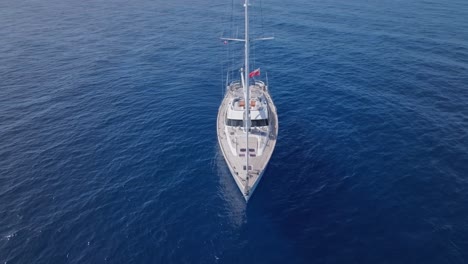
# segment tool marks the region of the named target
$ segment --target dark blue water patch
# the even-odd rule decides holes
[[[215,130],[216,114],[222,98],[223,80],[228,64],[224,59],[229,49],[241,55],[242,44],[224,45],[218,38],[228,24],[231,3],[203,1],[193,5],[179,1],[85,2],[27,0],[0,4],[0,81],[0,263],[240,263],[467,263],[468,235],[465,205],[467,201],[468,141],[467,75],[468,65],[467,5],[465,1],[386,1],[377,3],[340,1],[300,1],[286,5],[277,1],[260,3],[264,14],[257,12],[252,20],[255,34],[274,32],[275,41],[254,43],[253,64],[268,73],[271,92],[279,113],[280,130],[276,150],[261,182],[247,207],[228,169],[218,148]],[[231,62],[230,67],[241,67],[241,62]],[[264,28],[255,24],[264,21]]]

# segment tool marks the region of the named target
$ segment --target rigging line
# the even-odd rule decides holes
[[[256,57],[255,42],[251,41],[250,44],[250,56],[252,63],[252,67],[249,68],[254,69],[255,69],[256,63]],[[252,24],[255,25],[256,23],[256,17],[254,14],[252,17],[252,15],[249,17],[253,19],[250,19]],[[252,25],[251,28],[251,36],[253,31],[254,33],[255,31],[255,29]],[[251,14],[253,14],[252,10],[254,10],[255,9],[250,9]]]
[[[227,54],[227,78],[230,80],[232,80],[232,75],[231,70],[232,64],[231,59],[232,61],[231,49],[231,45],[228,41]],[[229,82],[228,80],[227,82]]]
[[[222,64],[221,69],[221,101],[224,97],[224,93],[223,89],[224,83],[224,63],[220,63]]]
[[[264,23],[263,12],[262,1],[264,0],[260,0],[260,5],[261,21],[261,35],[264,36]]]
[[[230,36],[228,37],[233,37],[230,35],[232,35],[234,23],[234,0],[232,0],[231,7],[230,23],[229,34]]]
[[[233,18],[233,4],[234,0],[232,0],[231,7],[229,11],[229,6],[226,6],[225,13],[223,17],[223,21],[225,22],[221,25],[223,25],[222,36],[223,38],[226,34],[228,37],[232,34]],[[229,72],[229,47],[225,47],[224,49],[227,62],[222,62],[221,65],[221,93],[222,99],[224,96],[224,92],[225,87],[224,83],[228,81],[228,76],[224,74]],[[228,30],[228,32],[225,31]],[[230,17],[229,15],[230,12]]]
[[[251,57],[253,58],[252,62],[252,66],[254,66],[250,69],[256,69],[256,47],[255,42],[251,42],[251,55],[252,55]]]
[[[228,66],[227,71],[228,69],[228,77],[231,82],[233,79],[233,74],[232,69],[234,62],[234,60],[232,52],[231,42],[228,41],[228,56],[227,60]],[[234,31],[235,25],[234,21],[235,17],[234,15],[235,9],[235,4],[234,0],[232,0],[231,3],[231,8],[230,27],[230,37],[234,37]]]
[[[220,80],[221,78],[221,83],[225,82],[224,81],[223,76],[224,66],[224,62],[221,61],[220,63],[221,65],[220,69],[221,67],[220,71],[221,69],[221,77]],[[221,94],[223,97],[223,92]]]
[[[222,91],[222,95],[224,99],[226,84],[228,84],[229,78],[229,66],[230,48],[229,43],[223,45],[226,46],[225,49],[226,62],[222,64],[226,66],[226,70],[223,70],[222,74],[223,76]],[[225,82],[224,79],[224,78],[226,78]]]
[[[231,81],[231,83],[234,78],[233,74],[234,74],[233,68],[234,66],[234,57],[232,49],[233,48],[229,46],[228,48],[229,50],[229,55],[228,53],[229,58],[228,59],[229,67],[228,72],[229,70],[229,77]],[[230,45],[229,43],[228,45]]]
[[[221,33],[221,37],[226,37],[224,36],[229,35],[229,30],[232,24],[230,20],[228,19],[231,17],[231,21],[232,19],[232,12],[229,8],[229,5],[226,5],[224,11],[221,21],[221,27],[222,25]],[[228,15],[231,13],[231,16]]]

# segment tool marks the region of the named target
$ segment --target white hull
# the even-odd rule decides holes
[[[247,148],[245,143],[245,139],[242,143],[241,139],[245,138],[245,132],[240,128],[234,128],[226,125],[229,107],[232,109],[232,101],[236,96],[235,85],[229,86],[225,97],[219,109],[217,123],[217,130],[218,140],[222,153],[230,171],[235,181],[247,202],[253,194],[262,177],[270,159],[276,144],[276,140],[278,132],[278,122],[276,108],[273,103],[269,94],[267,86],[260,82],[251,86],[253,93],[259,96],[260,100],[264,102],[268,112],[268,126],[256,127],[251,128],[249,144],[247,152],[249,156],[249,164],[250,170],[246,171],[244,152],[239,151]]]

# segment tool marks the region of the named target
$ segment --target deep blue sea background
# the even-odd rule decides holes
[[[0,3],[0,263],[427,263],[468,263],[468,1],[464,0],[353,0],[309,0],[253,2],[254,7],[262,5],[264,31],[275,33],[276,40],[257,44],[256,59],[268,73],[271,92],[279,112],[280,128],[276,149],[261,183],[247,206],[231,177],[218,147],[215,129],[216,115],[222,96],[226,47],[218,38],[228,22],[232,1],[92,0],[7,0]],[[235,10],[242,10],[241,1],[234,0]]]

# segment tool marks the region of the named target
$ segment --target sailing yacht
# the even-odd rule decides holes
[[[217,133],[219,145],[231,173],[246,201],[252,196],[263,175],[274,150],[278,133],[278,120],[276,108],[270,95],[267,83],[253,78],[261,74],[260,69],[250,70],[249,65],[249,52],[251,40],[249,36],[249,0],[244,1],[245,26],[243,39],[233,38],[221,38],[225,41],[239,41],[244,42],[244,66],[239,70],[240,80],[230,82],[227,86],[225,96],[220,105],[217,120]],[[261,38],[260,40],[265,40],[273,38]]]

